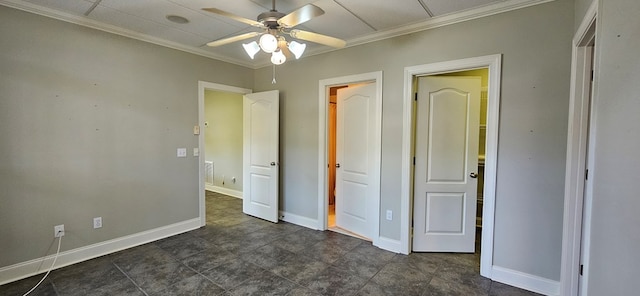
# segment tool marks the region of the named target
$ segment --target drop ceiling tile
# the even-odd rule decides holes
[[[492,3],[500,2],[504,2],[504,0],[468,0],[462,1],[440,0],[423,0],[433,14],[436,16],[469,9],[485,5]]]
[[[325,14],[317,17],[303,24],[301,29],[306,28],[313,32],[343,39],[349,39],[375,32],[375,31],[346,10],[332,0],[320,0],[313,3],[325,11]]]
[[[236,21],[220,16],[208,12],[202,11],[202,8],[216,8],[251,20],[255,20],[259,14],[266,11],[266,9],[248,0],[236,0],[232,1],[226,0],[168,0],[168,1],[186,8],[202,13],[206,15],[215,17],[224,22],[235,25],[244,26],[245,25]]]
[[[393,1],[385,0],[336,0],[334,1],[356,15],[377,30],[383,30],[393,28],[428,19],[429,15],[417,0],[397,0]]]
[[[216,16],[209,13],[196,11],[173,3],[168,1],[148,0],[139,0],[135,1],[123,0],[103,0],[99,5],[119,11],[125,14],[131,15],[131,17],[153,22],[162,25],[170,27],[176,30],[182,31],[208,39],[216,39],[238,31],[247,26],[237,22],[223,22]],[[166,19],[166,15],[176,15],[184,17],[188,19],[190,23],[180,24],[174,23]]]
[[[101,22],[143,34],[189,46],[199,47],[209,41],[208,39],[185,31],[175,29],[169,26],[130,15],[114,9],[99,5],[89,16],[88,18]]]
[[[94,1],[76,0],[67,0],[63,1],[57,0],[24,0],[27,2],[38,5],[48,8],[76,15],[82,15],[92,6]]]

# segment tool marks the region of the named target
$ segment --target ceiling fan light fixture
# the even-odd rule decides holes
[[[250,57],[252,59],[254,59],[255,56],[261,49],[257,42],[256,41],[252,41],[252,42],[245,44],[243,44],[243,47],[246,52]]]
[[[269,33],[265,33],[260,37],[259,42],[259,47],[266,53],[273,53],[278,47],[278,42],[277,38],[273,35]]]
[[[281,50],[278,49],[272,53],[271,62],[275,65],[280,65],[282,64],[286,61],[286,57]]]
[[[295,41],[291,41],[288,46],[288,48],[294,55],[296,59],[299,59],[302,55],[304,52],[306,48],[306,44],[300,43]]]

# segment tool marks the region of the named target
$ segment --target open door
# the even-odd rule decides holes
[[[246,94],[243,100],[243,154],[243,212],[250,215],[276,223],[278,222],[279,198],[278,194],[279,160],[279,92],[276,90],[258,93]]]
[[[477,188],[478,147],[481,81],[481,77],[419,77],[416,116],[414,194],[414,216],[413,250],[432,252],[475,252],[475,224]]]
[[[376,145],[375,126],[376,98],[376,83],[368,83],[363,85],[355,85],[337,90],[337,124],[336,147],[336,201],[335,205],[336,217],[336,226],[370,239],[374,237],[374,218],[378,213],[378,207],[375,199],[379,198],[379,176],[376,169],[376,157],[380,156],[373,152]]]

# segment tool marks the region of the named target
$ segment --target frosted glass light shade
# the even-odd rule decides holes
[[[267,53],[271,53],[275,51],[277,48],[278,42],[275,36],[272,35],[267,33],[262,35],[259,40],[259,45],[262,50]]]
[[[282,50],[277,50],[272,53],[271,62],[276,65],[280,65],[284,63],[286,61],[286,57],[283,53]]]
[[[303,44],[295,41],[291,41],[288,46],[289,50],[293,53],[297,60],[303,54],[306,48],[306,44]]]
[[[256,54],[256,53],[260,51],[260,47],[256,41],[252,41],[252,42],[247,44],[243,44],[243,47],[248,55],[252,58],[253,60]]]

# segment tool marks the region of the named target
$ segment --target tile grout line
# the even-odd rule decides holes
[[[144,295],[149,296],[132,278],[118,266],[118,264],[112,261],[111,260],[111,264],[113,264],[123,275],[129,279],[139,291],[141,291]]]

